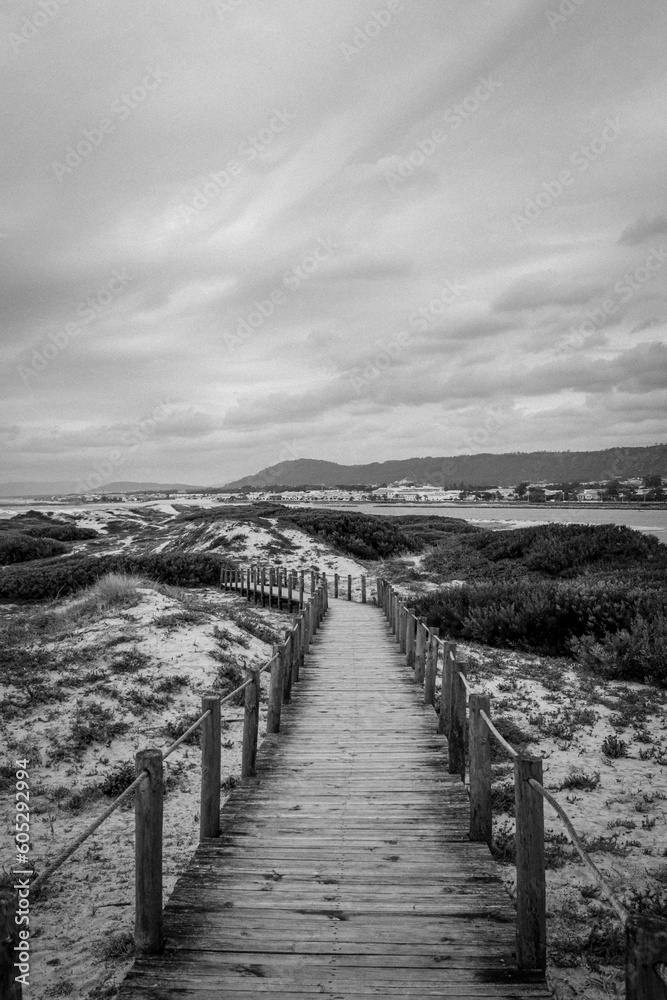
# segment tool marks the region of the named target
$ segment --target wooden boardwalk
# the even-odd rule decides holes
[[[486,845],[468,842],[469,801],[459,778],[448,774],[444,738],[437,735],[433,708],[425,708],[381,613],[372,606],[333,600],[283,717],[281,734],[267,738],[258,753],[258,775],[233,792],[222,812],[222,836],[202,842],[165,909],[166,952],[137,960],[121,988],[118,1000],[166,1000],[172,998],[247,1000],[253,995],[280,994],[283,1000],[320,996],[346,1000],[374,997],[550,998],[542,979],[517,973],[513,965],[515,914]]]

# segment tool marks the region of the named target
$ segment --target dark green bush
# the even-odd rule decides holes
[[[642,534],[622,525],[547,524],[501,532],[485,532],[470,539],[470,544],[480,551],[489,561],[514,560],[522,562],[526,569],[551,576],[571,576],[584,567],[608,565],[617,570],[620,566],[653,559],[660,561],[663,566],[667,565],[667,554],[656,537]]]
[[[53,522],[52,524],[27,529],[25,533],[37,538],[50,538],[62,541],[70,541],[87,540],[100,537],[99,533],[95,530],[91,528],[83,528],[73,524]]]
[[[416,600],[416,614],[425,617],[429,626],[442,628],[447,635],[490,645],[553,655],[570,655],[583,644],[592,657],[597,649],[600,663],[604,663],[605,648],[614,657],[611,669],[614,676],[637,681],[650,680],[667,685],[667,629],[664,624],[667,613],[667,594],[651,587],[629,586],[619,583],[534,580],[475,583],[438,590]],[[647,649],[651,656],[642,654]]]
[[[100,556],[80,555],[56,561],[46,561],[36,565],[14,567],[0,571],[0,599],[19,600],[37,600],[70,594],[91,585],[100,577],[110,572],[122,572],[146,576],[159,582],[177,586],[192,587],[218,584],[221,564],[220,558],[205,552],[190,553],[162,553],[129,555],[125,554]]]
[[[52,557],[69,551],[68,546],[52,538],[46,538],[32,537],[26,534],[18,533],[3,533],[0,537],[0,565],[7,565]]]

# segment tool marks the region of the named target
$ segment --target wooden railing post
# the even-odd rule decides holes
[[[283,685],[283,701],[288,703],[291,699],[291,693],[293,678],[293,649],[292,636],[290,633],[286,638],[281,648],[281,655],[284,660]]]
[[[302,615],[303,615],[303,622],[302,629],[303,641],[302,648],[304,657],[309,652],[310,638],[308,612],[308,605],[304,604]]]
[[[261,572],[261,601],[262,607],[266,606],[266,595],[265,591],[266,585],[266,567],[262,565]],[[270,606],[270,600],[269,603]]]
[[[461,780],[465,782],[465,746],[466,724],[466,689],[461,676],[466,674],[466,664],[460,661],[455,661],[453,665],[451,715],[450,728],[450,735],[448,739],[449,757],[449,774],[460,774]]]
[[[406,624],[406,628],[405,639],[406,665],[408,669],[414,669],[415,651],[415,628],[416,622],[412,614],[408,614]]]
[[[148,774],[135,790],[135,899],[136,903],[134,940],[137,954],[158,954],[163,947],[162,879],[163,819],[163,760],[161,751],[157,749],[146,749],[136,754],[136,776],[147,770]]]
[[[208,694],[202,697],[202,714],[208,711],[212,713],[203,720],[201,730],[201,744],[202,758],[200,808],[200,840],[209,837],[217,837],[220,833],[220,789],[221,767],[221,742],[220,697]]]
[[[252,681],[245,690],[245,708],[242,753],[242,779],[254,776],[256,772],[256,757],[258,737],[259,718],[260,675],[258,669],[246,669],[246,680]]]
[[[277,599],[277,606],[278,610],[282,610],[282,570],[279,566],[276,571]]]
[[[428,644],[424,685],[424,703],[428,705],[435,705],[435,690],[439,647],[437,629],[429,629],[428,636]]]
[[[514,759],[516,829],[517,915],[516,940],[517,965],[521,970],[534,969],[544,971],[546,967],[546,900],[543,801],[542,796],[527,782],[531,777],[542,784],[542,759],[521,755]]]
[[[347,597],[348,601],[352,601],[352,578],[351,574],[348,574],[347,583]]]
[[[424,682],[425,670],[426,636],[426,627],[420,620],[416,625],[414,664],[414,682],[421,686]]]
[[[314,608],[312,598],[307,605],[307,618],[308,640],[308,648],[312,642],[315,631],[314,614]]]
[[[450,736],[451,726],[452,687],[453,679],[453,669],[456,653],[456,645],[446,641],[443,645],[443,661],[442,682],[438,732],[446,735],[448,740]]]
[[[490,696],[486,694],[469,694],[469,759],[470,781],[470,825],[469,836],[472,841],[484,841],[491,847],[492,837],[491,770],[491,752],[490,745],[491,735],[480,713],[484,711],[490,718]]]
[[[304,611],[302,611],[298,618],[299,630],[299,642],[298,646],[299,652],[299,658],[297,670],[297,680],[299,680],[301,669],[304,665],[306,648],[306,624]]]
[[[339,574],[334,572],[334,598],[338,599],[339,593]]]
[[[311,569],[311,574],[310,591],[311,595],[314,594],[315,590],[315,571]]]
[[[361,574],[361,601],[363,604],[367,603],[366,586],[366,576]]]
[[[8,885],[0,889],[0,996],[5,1000],[22,1000],[23,991],[21,982],[17,981],[18,976],[30,973],[30,962],[21,961],[26,956],[26,951],[20,952],[19,945],[24,945],[27,950],[27,944],[19,938],[19,927],[15,922],[19,901],[18,893]]]
[[[667,919],[647,915],[630,914],[625,927],[626,943],[626,1000],[664,1000],[667,996],[667,984],[656,972],[656,966],[660,965],[664,968],[667,964]]]
[[[280,732],[280,727],[283,693],[283,660],[280,654],[278,645],[273,645],[273,661],[271,665],[267,714],[267,734]]]
[[[310,604],[311,608],[312,635],[316,635],[319,625],[319,620],[317,600],[318,596],[316,592],[312,595]]]
[[[293,682],[298,683],[300,679],[300,669],[302,657],[302,638],[301,615],[296,620],[292,634],[293,650]]]

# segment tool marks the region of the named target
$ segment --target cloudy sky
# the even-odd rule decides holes
[[[140,0],[7,0],[0,14],[0,73],[4,122],[0,167],[1,350],[0,361],[0,481],[71,479],[83,484],[129,478],[218,484],[291,458],[320,458],[347,463],[426,455],[644,445],[664,440],[667,360],[667,105],[665,0]]]

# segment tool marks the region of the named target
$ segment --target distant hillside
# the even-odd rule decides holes
[[[349,466],[325,461],[304,459],[283,462],[228,484],[225,488],[319,485],[328,486],[389,483],[403,479],[454,488],[462,483],[481,488],[496,486],[513,486],[522,481],[537,482],[586,482],[616,478],[630,478],[653,474],[667,475],[667,445],[662,444],[647,447],[619,448],[587,452],[545,452],[466,455],[447,457],[428,457]]]
[[[40,496],[63,495],[80,492],[80,484],[75,481],[44,481],[40,482],[20,481],[5,483],[0,483],[0,497],[21,496]],[[89,492],[100,493],[131,493],[148,491],[153,492],[170,492],[174,491],[199,492],[205,487],[176,483],[134,482],[128,481],[109,483]]]

